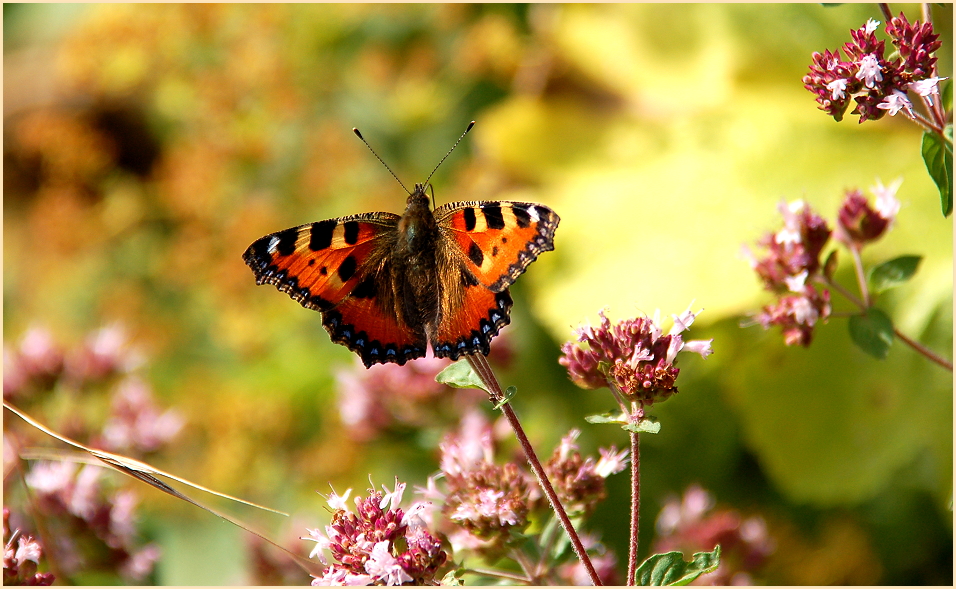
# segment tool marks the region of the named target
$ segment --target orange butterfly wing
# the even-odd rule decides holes
[[[449,203],[435,210],[435,216],[447,251],[443,253],[444,263],[459,265],[461,278],[464,288],[460,303],[443,310],[434,347],[436,356],[456,359],[462,354],[480,353],[488,355],[490,341],[510,320],[509,313],[513,302],[507,289],[541,252],[553,250],[553,237],[560,219],[552,209],[539,204],[503,201]]]
[[[482,285],[495,292],[501,292],[513,282],[541,252],[553,250],[553,237],[560,219],[554,211],[547,207],[539,204],[505,201],[447,203],[435,210],[436,219],[443,234],[459,247],[464,265]]]
[[[395,313],[389,311],[390,294],[378,291],[383,282],[380,277],[387,274],[384,257],[394,236],[399,216],[391,213],[369,213],[317,222],[288,229],[268,235],[254,242],[242,256],[255,274],[257,284],[272,284],[305,307],[323,312],[323,324],[335,342],[341,343],[359,354],[367,367],[378,362],[393,362],[404,364],[406,360],[425,356],[425,342],[397,320]]]

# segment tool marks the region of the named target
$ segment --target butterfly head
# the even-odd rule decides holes
[[[426,189],[431,186],[430,184],[416,183],[413,191],[409,193],[407,201],[407,207],[409,208],[416,207],[414,208],[423,207],[428,209],[429,200],[431,200],[431,208],[435,208],[434,195],[434,191],[432,188],[432,195],[430,198],[426,193]]]

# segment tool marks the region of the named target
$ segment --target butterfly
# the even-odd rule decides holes
[[[507,201],[450,202],[432,210],[426,191],[428,179],[409,192],[404,213],[372,212],[324,220],[279,231],[255,240],[242,256],[254,273],[258,285],[273,284],[303,306],[321,312],[322,321],[332,340],[357,353],[367,368],[378,363],[404,363],[424,356],[429,345],[435,356],[456,360],[462,355],[490,353],[490,342],[510,320],[509,313],[513,303],[508,288],[542,252],[553,250],[553,237],[560,219],[552,209],[541,204]]]

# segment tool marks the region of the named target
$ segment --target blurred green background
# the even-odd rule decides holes
[[[362,443],[347,436],[337,410],[335,372],[356,369],[351,352],[330,342],[320,318],[269,287],[257,288],[240,255],[258,237],[290,226],[358,212],[403,210],[405,193],[350,131],[356,126],[407,185],[423,180],[471,119],[478,125],[432,179],[438,201],[512,199],[546,203],[562,216],[553,252],[543,255],[515,285],[513,323],[506,331],[514,352],[501,380],[520,387],[514,406],[544,457],[570,427],[583,428],[582,449],[628,444],[620,429],[585,424],[583,416],[612,408],[608,392],[577,390],[557,363],[559,344],[606,305],[612,318],[705,308],[689,337],[714,339],[713,357],[684,359],[679,396],[653,409],[663,432],[642,437],[642,559],[654,535],[654,519],[664,500],[695,481],[714,494],[720,505],[765,518],[778,549],[756,581],[773,584],[952,584],[952,375],[897,342],[884,362],[856,350],[840,317],[819,328],[810,349],[785,348],[778,331],[738,327],[742,317],[770,301],[738,249],[779,226],[778,201],[802,198],[831,222],[846,189],[904,178],[898,196],[903,206],[892,232],[863,254],[869,264],[907,253],[925,256],[916,279],[879,300],[903,332],[952,358],[953,229],[919,155],[920,130],[901,116],[858,125],[854,116],[835,124],[801,85],[813,52],[839,48],[869,17],[884,21],[875,5],[276,5],[4,5],[4,339],[12,343],[32,324],[46,325],[64,342],[79,341],[88,331],[119,320],[148,355],[146,374],[164,405],[178,408],[189,422],[174,446],[152,460],[157,466],[212,488],[294,513],[291,520],[212,502],[277,537],[297,537],[329,520],[320,492],[391,482],[395,475],[416,486],[438,468],[436,443],[443,430],[392,432]],[[143,487],[145,529],[165,550],[154,581],[165,584],[227,584],[251,582],[246,534],[186,504]],[[624,473],[610,479],[610,496],[588,525],[626,561],[628,482]],[[952,5],[931,6],[941,36],[940,75],[952,76]],[[919,19],[919,5],[891,5],[891,10]],[[846,256],[838,276],[853,283]],[[851,309],[834,293],[835,309]]]

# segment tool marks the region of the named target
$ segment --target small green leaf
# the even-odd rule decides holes
[[[489,390],[474,371],[467,360],[461,360],[450,365],[443,370],[436,376],[435,380],[440,383],[456,388],[475,388],[483,390],[490,394]]]
[[[879,359],[884,359],[888,355],[889,349],[894,339],[894,333],[892,321],[884,312],[876,308],[870,308],[864,314],[850,316],[848,325],[851,338],[863,351]]]
[[[508,386],[504,394],[504,398],[495,404],[495,409],[501,409],[505,404],[509,403],[511,399],[515,396],[517,390],[516,386]]]
[[[624,430],[637,433],[648,433],[655,434],[659,433],[661,426],[659,422],[654,417],[648,416],[638,422],[639,423],[628,423],[622,426]]]
[[[869,284],[874,292],[879,293],[903,284],[915,275],[922,257],[914,255],[906,255],[890,260],[870,269],[868,279]]]
[[[695,553],[691,562],[684,561],[682,553],[678,551],[652,555],[640,565],[636,572],[636,584],[642,586],[669,586],[686,585],[692,582],[702,574],[714,571],[719,566],[720,551],[719,545],[710,553],[703,552]]]
[[[950,146],[938,135],[927,130],[923,135],[921,152],[929,174],[936,184],[940,194],[942,213],[947,217],[952,213],[953,203],[953,155]],[[952,125],[947,125],[944,133],[952,141]]]
[[[590,423],[596,423],[594,424],[604,423],[627,424],[628,420],[627,416],[622,412],[617,412],[615,413],[609,412],[603,414],[586,416],[585,420]]]
[[[443,586],[462,586],[465,585],[461,576],[465,572],[463,568],[457,568],[457,569],[449,571],[442,579],[440,583]]]
[[[952,110],[952,87],[953,89],[952,79],[942,84],[941,97],[941,103],[943,106],[944,110]]]

